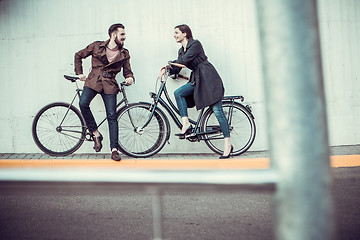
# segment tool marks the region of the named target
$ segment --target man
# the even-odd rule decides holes
[[[134,81],[133,71],[131,71],[129,50],[123,48],[126,37],[125,34],[125,27],[120,23],[111,25],[108,31],[109,36],[109,40],[105,41],[97,41],[89,45],[75,54],[75,72],[78,76],[80,80],[85,81],[84,88],[81,95],[79,105],[83,116],[89,130],[93,135],[94,141],[94,148],[97,153],[101,150],[103,137],[97,128],[97,125],[89,106],[94,97],[98,94],[102,96],[106,110],[108,120],[110,140],[110,146],[112,153],[111,158],[116,161],[120,161],[121,159],[118,149],[118,125],[116,113],[116,106],[117,102],[116,97],[119,91],[119,86],[115,77],[122,69],[126,84],[131,85]],[[82,63],[82,59],[86,58],[91,55],[92,57],[92,69],[87,78],[83,73]]]

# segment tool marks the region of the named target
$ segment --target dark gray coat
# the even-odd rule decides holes
[[[191,39],[187,42],[186,52],[182,46],[178,52],[178,59],[172,62],[183,64],[189,69],[193,70],[190,77],[190,81],[195,87],[194,93],[193,97],[187,98],[188,107],[192,107],[195,105],[198,110],[204,108],[213,104],[221,100],[224,95],[224,89],[223,84],[221,78],[212,64],[208,61],[203,48],[200,41]],[[175,74],[180,72],[181,68],[177,67],[173,67],[170,72],[171,74]]]

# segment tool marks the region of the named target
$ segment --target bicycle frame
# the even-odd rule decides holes
[[[150,93],[152,101],[148,102],[142,101],[135,103],[121,109],[118,116],[118,120],[124,124],[119,134],[119,148],[123,153],[133,157],[149,157],[159,152],[164,147],[166,142],[170,143],[171,128],[170,121],[172,120],[178,128],[183,128],[182,119],[179,110],[170,96],[166,86],[166,82],[170,76],[169,71],[166,71],[164,75],[156,83],[156,90]],[[222,107],[226,119],[218,119],[218,114],[213,111],[213,106],[206,107],[198,111],[197,121],[189,119],[192,126],[191,130],[185,136],[181,135],[180,139],[185,139],[191,142],[197,142],[204,141],[211,150],[218,154],[223,154],[223,146],[224,135],[222,131],[222,120],[228,120],[230,133],[233,137],[232,148],[232,154],[236,156],[246,151],[252,145],[255,135],[255,124],[254,119],[251,113],[251,108],[243,105],[238,100],[244,101],[243,96],[225,96],[218,104],[221,111]],[[178,75],[179,78],[183,76]]]
[[[150,92],[151,96],[154,100],[153,106],[157,106],[158,103],[167,110],[173,120],[177,126],[177,127],[181,129],[182,128],[182,124],[178,117],[179,115],[180,117],[180,113],[178,109],[175,105],[170,98],[170,97],[166,88],[166,81],[163,81],[161,85],[157,94]],[[204,111],[204,109],[202,109],[198,118],[198,120],[196,123],[194,120],[190,119],[189,120],[192,124],[196,125],[201,119],[200,117],[201,117]],[[161,97],[162,93],[164,93],[166,99],[169,104],[167,104],[165,100]]]
[[[71,106],[72,106],[77,96],[78,97],[80,101],[80,98],[81,94],[79,93],[83,91],[84,90],[79,88],[77,81],[73,81],[76,83],[76,92],[65,114],[59,126],[61,127],[63,123],[66,118]],[[123,98],[117,103],[116,108],[117,109],[124,103],[125,103],[124,107],[129,105],[126,94],[124,85],[126,84],[123,81],[120,85],[120,91],[122,94]],[[100,127],[107,119],[107,117],[105,117],[100,123],[97,127]],[[70,132],[76,132],[78,131],[73,131],[67,130]],[[87,140],[91,141],[91,137],[90,139],[84,138]],[[90,133],[89,133],[90,135],[92,134]]]
[[[165,79],[161,81],[161,85],[159,89],[157,94],[153,92],[150,92],[151,97],[155,100],[153,102],[151,105],[152,107],[150,117],[142,127],[142,129],[146,127],[150,122],[159,103],[163,107],[164,107],[171,117],[176,125],[180,130],[182,128],[182,124],[178,117],[180,113],[178,109],[174,104],[171,99],[166,88],[166,81],[169,76],[166,72]],[[218,132],[220,129],[213,130],[204,132],[200,132],[200,125],[202,118],[204,115],[205,108],[200,110],[200,112],[196,122],[195,120],[189,119],[191,124],[195,125],[195,136],[201,136],[205,134],[210,134]],[[233,96],[224,98],[232,101],[232,106],[236,99],[240,99],[244,100],[242,96]],[[232,115],[233,110],[232,107],[228,116],[228,121],[231,125]],[[168,103],[160,96],[164,93],[165,97]],[[223,137],[219,138],[214,137],[210,139],[223,139]],[[201,137],[197,140],[202,140]]]
[[[123,98],[117,103],[116,108],[117,110],[123,102],[124,103],[126,104],[122,107],[124,107],[129,105],[129,102],[128,102],[124,86],[124,83],[121,83],[120,86],[120,91],[122,94]],[[106,118],[102,121],[100,123],[98,126],[99,128],[107,119],[107,117],[104,117]]]

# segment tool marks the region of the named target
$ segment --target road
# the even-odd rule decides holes
[[[125,186],[118,183],[50,183],[20,182],[0,182],[0,239],[120,239],[133,240],[152,239],[153,235],[152,214],[152,205],[153,195],[149,190],[135,185]],[[163,239],[174,239],[178,240],[201,239],[244,239],[248,240],[255,239],[274,239],[272,232],[272,190],[255,191],[243,190],[234,190],[205,187],[201,190],[189,187],[180,189],[168,187],[162,193]],[[334,174],[334,182],[333,186],[336,212],[337,230],[337,239],[351,240],[360,239],[360,166],[350,168],[333,168]]]

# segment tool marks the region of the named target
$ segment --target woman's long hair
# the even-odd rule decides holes
[[[185,24],[182,24],[177,26],[173,29],[178,28],[182,33],[186,33],[186,38],[190,40],[191,39],[193,39],[192,33],[190,28],[189,26]]]

